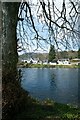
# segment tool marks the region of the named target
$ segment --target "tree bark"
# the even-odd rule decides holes
[[[17,44],[16,29],[18,16],[18,12],[19,6],[20,3],[16,2],[10,2],[12,3],[6,2],[2,4],[3,8],[2,7],[3,17],[3,35],[2,50],[2,69],[3,67],[2,72],[3,75],[2,76],[4,81],[3,82],[7,79],[8,81],[8,79],[12,79],[12,78],[14,79],[17,73],[17,69],[16,67],[18,59],[17,50]]]

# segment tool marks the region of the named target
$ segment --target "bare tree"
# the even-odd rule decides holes
[[[71,0],[69,0],[69,3],[70,7],[68,12],[67,14],[67,9],[65,0],[63,0],[62,4],[62,8],[59,10],[60,9],[56,7],[56,4],[54,0],[45,0],[47,1],[42,0],[38,0],[35,5],[33,2],[28,1],[21,2],[21,4],[19,3],[14,2],[10,3],[2,3],[2,12],[3,16],[2,20],[3,24],[3,42],[2,47],[3,47],[2,51],[2,55],[3,73],[3,84],[5,84],[12,80],[14,81],[16,80],[17,70],[17,58],[18,60],[17,51],[17,47],[18,47],[18,50],[25,50],[25,46],[28,50],[28,48],[32,43],[35,47],[35,43],[34,41],[36,40],[37,47],[36,49],[40,47],[40,48],[44,49],[44,46],[42,46],[42,41],[44,41],[44,43],[51,44],[55,43],[54,44],[58,47],[56,48],[60,49],[60,45],[62,45],[66,48],[69,48],[70,46],[70,42],[72,42],[74,47],[76,45],[79,43],[80,33],[79,28],[80,28],[79,24],[80,18],[80,14],[79,10],[80,6],[80,1],[74,2]],[[3,106],[3,110],[5,110],[6,106],[7,103],[7,106],[9,102],[11,103],[14,101],[9,101],[8,99],[5,95],[6,92],[5,92],[3,88],[3,98],[4,102]],[[4,117],[6,117],[6,116],[5,112],[7,111],[2,111],[5,115]],[[16,34],[16,26],[17,28],[17,37]],[[19,42],[18,46],[17,46],[17,42]],[[19,9],[19,13],[18,11]]]
[[[6,80],[8,76],[8,78],[10,78],[10,74],[12,74],[12,76],[16,76],[16,71],[17,71],[16,67],[18,58],[17,55],[17,48],[16,50],[17,46],[17,43],[16,30],[18,15],[19,3],[15,4],[17,3],[11,3],[7,2],[9,3],[5,2],[7,3],[2,3],[2,12],[3,16],[2,18],[3,22],[2,23],[3,29],[2,44],[2,58],[3,62],[2,60],[3,79],[5,78]]]
[[[62,44],[65,48],[70,48],[72,43],[73,44],[72,47],[78,46],[79,42],[80,34],[80,29],[79,31],[80,25],[79,26],[80,22],[80,1],[75,1],[69,0],[68,7],[66,1],[67,0],[63,0],[61,5],[62,5],[61,9],[57,8],[56,3],[56,1],[52,0],[37,0],[36,4],[31,1],[26,1],[19,3],[3,3],[3,26],[3,52],[2,50],[3,56],[3,72],[6,77],[6,70],[7,72],[7,73],[13,69],[16,69],[17,59],[17,49],[15,48],[18,48],[18,50],[25,50],[26,47],[28,50],[31,45],[35,46],[35,42],[37,46],[35,50],[34,51],[40,47],[41,48],[44,50],[44,49],[47,44],[52,44],[56,45],[59,50]],[[16,34],[16,26],[17,28],[17,37]],[[45,46],[44,47],[43,41],[45,44]],[[17,47],[17,42],[19,43]],[[19,13],[18,11],[19,9]]]
[[[42,46],[42,42],[40,41],[43,41],[48,44],[52,44],[56,45],[58,49],[61,49],[61,46],[64,46],[64,48],[68,49],[72,47],[73,48],[78,47],[79,39],[79,37],[80,33],[78,28],[79,24],[79,22],[78,22],[80,18],[79,16],[80,14],[79,9],[79,5],[80,1],[75,1],[69,0],[67,4],[66,1],[67,0],[63,0],[61,5],[62,5],[61,9],[57,8],[56,3],[56,1],[52,0],[53,1],[47,0],[37,0],[36,4],[30,1],[21,3],[18,18],[19,16],[18,28],[17,26],[18,31],[18,35],[19,43],[24,47],[22,48],[24,51],[25,47],[26,46],[28,50],[28,47],[32,45],[31,44],[35,45],[34,42],[36,39],[37,48],[40,47],[43,49],[44,49],[44,46]],[[25,43],[26,45],[24,45]],[[45,34],[42,34],[43,33]]]

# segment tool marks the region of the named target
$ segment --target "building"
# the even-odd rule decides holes
[[[79,65],[80,63],[80,59],[78,58],[74,58],[76,59],[72,59],[71,62],[72,65]]]
[[[58,65],[70,65],[70,63],[69,59],[59,59],[57,62]]]
[[[50,65],[57,65],[57,63],[55,62],[49,62]]]

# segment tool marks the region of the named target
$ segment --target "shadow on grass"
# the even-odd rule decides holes
[[[37,101],[39,100],[34,100],[33,98],[29,97],[27,102],[25,106],[25,108],[21,113],[17,114],[15,118],[13,119],[18,120],[69,120],[67,119],[72,120],[76,119],[74,120],[79,120],[80,118],[80,114],[79,116],[80,110],[79,108],[74,108],[67,105],[60,104],[48,99],[42,102]]]

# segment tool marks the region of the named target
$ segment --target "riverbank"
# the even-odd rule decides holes
[[[57,65],[59,64],[55,65],[45,64],[33,64],[23,63],[19,63],[18,65],[19,69],[21,67],[22,68],[26,67],[24,68],[80,68],[80,65],[74,65],[76,64],[70,65]]]
[[[78,120],[80,119],[80,109],[75,107],[75,108],[68,105],[60,104],[53,101],[49,99],[46,100],[41,102],[37,100],[32,98],[29,96],[28,95],[27,102],[25,105],[25,109],[14,117],[15,120],[75,120],[73,119]]]
[[[73,119],[78,120],[80,119],[80,108],[69,106],[71,105],[66,105],[58,103],[55,102],[55,101],[48,99],[44,101],[42,101],[42,102],[36,99],[31,97],[29,94],[29,93],[22,89],[20,83],[17,81],[11,81],[9,82],[3,86],[3,98],[7,97],[6,98],[5,102],[4,100],[3,109],[3,119],[1,120],[75,120]]]

